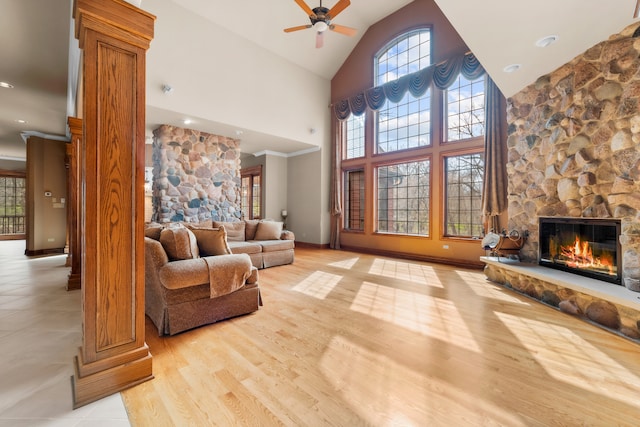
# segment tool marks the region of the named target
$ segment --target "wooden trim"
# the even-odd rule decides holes
[[[26,172],[22,171],[4,170],[0,169],[0,177],[13,177],[26,178],[27,176]]]
[[[54,254],[56,255],[60,254],[64,254],[64,248],[48,248],[50,249],[30,250],[25,250],[25,255],[28,256],[35,256],[50,255]]]
[[[482,269],[485,264],[479,261],[471,261],[438,257],[432,256],[425,254],[418,254],[389,251],[360,247],[341,245],[341,249],[350,251],[382,256],[412,260],[431,262],[459,267],[475,269]]]
[[[83,130],[82,119],[74,117],[68,117],[67,121],[71,136],[70,140],[67,146],[68,178],[68,197],[67,222],[69,241],[69,254],[68,259],[71,269],[67,285],[67,290],[73,290],[82,288],[81,271],[81,238],[80,233],[82,225],[80,215],[82,207],[81,194],[82,196],[81,179],[81,156],[82,136]]]
[[[295,241],[295,246],[301,248],[322,249],[330,249],[329,243],[325,244],[321,244],[311,243],[305,242]]]

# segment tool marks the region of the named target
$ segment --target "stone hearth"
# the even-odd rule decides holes
[[[486,264],[485,273],[489,280],[505,286],[564,312],[592,322],[607,329],[640,343],[640,294],[629,290],[622,286],[594,279],[577,276],[574,274],[502,257],[487,256],[480,259]]]

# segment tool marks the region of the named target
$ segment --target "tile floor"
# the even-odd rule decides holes
[[[65,427],[70,426],[117,427],[130,425],[124,404],[119,393],[75,410],[72,409],[72,395],[70,378],[73,372],[73,359],[81,343],[81,291],[67,291],[66,286],[69,268],[65,267],[66,255],[39,257],[24,256],[25,240],[13,241],[0,241],[0,427],[43,426]]]

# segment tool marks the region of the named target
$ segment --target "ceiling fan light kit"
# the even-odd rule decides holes
[[[356,29],[344,26],[333,24],[332,20],[350,4],[350,0],[340,0],[330,9],[322,6],[322,0],[320,0],[320,5],[312,9],[306,4],[304,0],[294,0],[305,12],[308,16],[310,21],[310,25],[303,25],[284,29],[285,33],[312,28],[316,31],[316,48],[323,47],[323,33],[328,29],[347,36],[353,36],[357,31]]]

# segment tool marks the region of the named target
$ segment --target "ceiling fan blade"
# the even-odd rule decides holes
[[[327,14],[330,18],[330,19],[334,19],[337,15],[347,7],[351,4],[349,0],[339,0],[329,11]]]
[[[312,9],[306,4],[304,0],[294,0],[305,12],[308,16],[313,17],[315,18],[316,16]]]
[[[324,32],[317,32],[316,39],[316,48],[320,48],[323,46],[324,36]]]
[[[637,0],[634,13],[633,16],[633,18],[638,18],[640,14],[640,0]]]
[[[357,30],[353,28],[345,26],[334,24],[333,24],[329,26],[330,29],[338,33],[348,36],[354,36],[357,32]]]
[[[307,29],[313,27],[310,25],[300,25],[302,26],[298,26],[284,29],[284,33],[285,32],[289,33],[290,32],[302,30]]]

